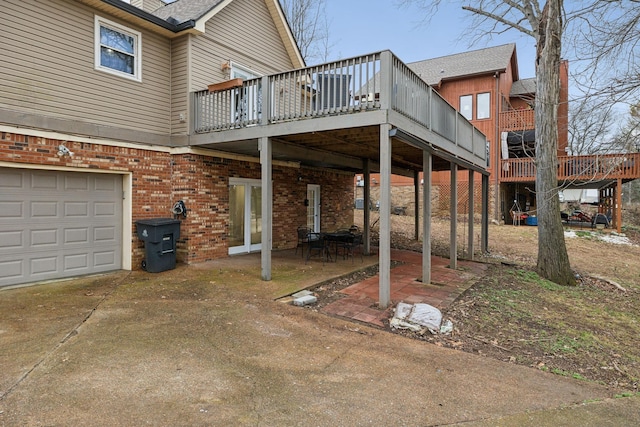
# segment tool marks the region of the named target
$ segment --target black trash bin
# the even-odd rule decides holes
[[[176,268],[176,242],[180,235],[180,220],[169,218],[154,218],[150,219],[140,220],[136,222],[137,234],[140,239],[145,242],[145,260],[142,261],[142,268],[149,272],[160,272]]]

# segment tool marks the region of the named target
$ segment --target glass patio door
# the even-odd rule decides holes
[[[257,86],[244,86],[236,89],[236,93],[234,98],[232,98],[232,121],[252,121],[259,120],[261,109],[261,97]],[[232,64],[231,75],[231,79],[239,78],[246,80],[252,80],[260,76],[246,68],[240,66],[236,64]]]
[[[311,228],[316,232],[320,232],[320,185],[312,184],[307,184],[307,227]]]
[[[229,254],[236,254],[253,252],[261,250],[261,234],[262,230],[261,205],[261,184],[260,180],[241,179],[235,179],[231,178],[229,184],[229,209],[230,213],[229,222]]]

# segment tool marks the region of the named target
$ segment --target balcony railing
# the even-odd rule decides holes
[[[475,128],[435,91],[389,51],[386,51],[266,76],[244,81],[242,86],[215,92],[204,90],[193,93],[194,129],[197,134],[242,128],[258,125],[268,125],[291,121],[360,113],[383,109],[392,109],[433,132],[437,133],[472,155],[482,164],[486,157],[486,137]]]
[[[500,113],[500,120],[499,122],[500,130],[505,132],[514,131],[518,131],[534,129],[535,125],[535,111],[531,109],[521,110],[511,110]]]
[[[611,179],[634,179],[640,177],[640,153],[593,155],[579,156],[561,156],[558,160],[558,181],[581,181]],[[518,158],[501,160],[500,175],[502,182],[530,182],[535,181],[536,169],[535,158]]]

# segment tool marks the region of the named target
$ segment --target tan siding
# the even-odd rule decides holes
[[[151,12],[152,12],[161,7],[164,6],[164,2],[161,1],[163,0],[131,0],[130,4],[146,11]]]
[[[172,62],[171,67],[172,79],[172,111],[171,122],[173,134],[188,134],[188,121],[190,114],[188,103],[189,99],[189,77],[188,73],[189,51],[189,46],[190,36],[186,36],[172,40]],[[180,118],[180,113],[184,113],[187,121],[181,123]]]
[[[229,60],[249,68],[259,74],[269,74],[291,69],[293,66],[264,1],[248,0],[235,0],[206,24],[206,34],[194,38],[192,53],[191,69],[192,75],[191,90],[202,90],[209,84],[222,81],[224,77],[221,68],[221,64]]]
[[[53,0],[45,2],[33,0],[3,0],[0,4],[0,13],[3,17],[3,24],[0,28],[0,37],[2,41],[3,65],[0,69],[0,106],[13,110],[156,133],[169,133],[169,112],[170,46],[169,41],[148,32],[142,32],[142,83],[94,70],[94,14],[92,10],[73,1]],[[105,15],[99,15],[115,22],[119,21]]]

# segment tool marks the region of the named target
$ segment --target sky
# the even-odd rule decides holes
[[[465,37],[465,30],[472,22],[471,13],[462,10],[458,2],[443,1],[438,13],[428,22],[423,22],[423,12],[414,7],[399,7],[396,0],[325,0],[327,17],[329,21],[331,47],[329,60],[334,60],[367,54],[384,50],[390,50],[405,63],[428,59],[515,42],[520,78],[535,77],[534,59],[535,55],[535,44],[533,39],[511,29],[501,36],[482,40],[470,45],[471,40],[469,36]]]

